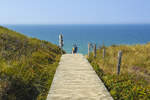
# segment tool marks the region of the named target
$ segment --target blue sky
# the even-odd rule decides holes
[[[1,0],[0,3],[0,24],[150,24],[150,0]]]

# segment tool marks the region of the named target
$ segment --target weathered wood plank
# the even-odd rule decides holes
[[[113,100],[109,93],[105,87],[103,83],[99,78],[95,72],[92,67],[82,54],[66,54],[61,57],[61,60],[58,67],[54,77],[52,85],[50,91],[48,95],[47,100]]]

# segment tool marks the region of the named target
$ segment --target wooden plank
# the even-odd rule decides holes
[[[79,54],[66,54],[61,57],[61,60],[57,69],[52,83],[51,88],[48,95],[47,100],[113,100],[113,99],[107,90],[103,83],[99,78],[95,72],[92,67],[83,55]]]

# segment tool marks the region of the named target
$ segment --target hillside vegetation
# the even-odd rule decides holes
[[[103,46],[100,50],[97,50],[97,56],[95,59],[92,54],[92,52],[89,58],[89,60],[99,77],[101,78],[105,85],[108,89],[115,100],[150,100],[150,43],[143,45],[133,45],[131,46],[127,45],[123,45],[117,46],[115,45],[108,47]],[[118,51],[122,50],[123,54],[122,59],[121,70],[121,74],[119,75],[115,74],[117,73]],[[106,48],[106,54],[105,58],[103,58],[103,48]]]
[[[23,35],[14,31],[8,29],[1,26],[0,27],[0,100],[45,100],[51,84],[55,71],[61,55],[61,51],[60,50],[57,46],[50,43],[46,41],[39,40],[35,38],[30,38]]]

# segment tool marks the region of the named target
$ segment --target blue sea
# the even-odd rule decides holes
[[[44,40],[46,40],[53,43],[58,45],[58,37],[60,33],[62,33],[64,37],[64,50],[68,53],[70,53],[72,49],[72,45],[76,43],[79,49],[79,51],[77,52],[85,54],[87,53],[87,46],[89,42],[91,43],[95,43],[98,45],[103,45],[109,46],[115,44],[115,45],[126,44],[130,45],[137,44],[144,44],[150,41],[150,24],[141,24],[133,25],[135,24],[126,25],[128,24],[122,25],[118,25],[120,24],[116,25],[2,25],[8,28],[12,29],[23,34],[31,37],[35,37]]]

